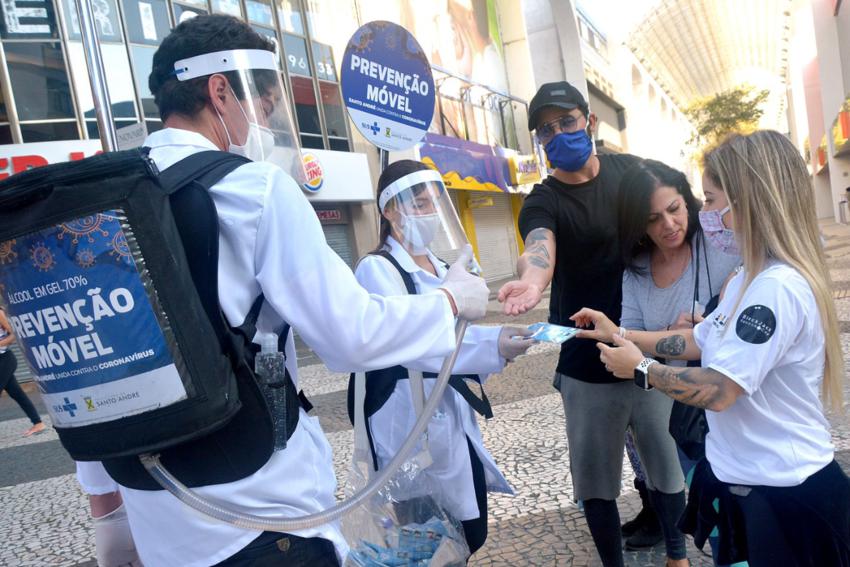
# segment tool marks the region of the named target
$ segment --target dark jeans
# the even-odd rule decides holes
[[[486,483],[483,465],[470,441],[467,439],[468,448],[471,461],[474,485],[477,503],[480,514],[479,518],[474,519],[461,522],[467,544],[472,555],[483,546],[487,538],[488,532],[487,493]]]
[[[42,421],[37,411],[31,401],[26,394],[21,388],[14,376],[15,371],[17,367],[17,361],[14,355],[11,351],[7,351],[0,355],[0,395],[5,388],[12,400],[15,400],[33,424],[37,424]]]
[[[289,534],[276,532],[264,532],[239,552],[217,565],[219,567],[271,567],[275,566],[298,567],[340,567],[333,544],[329,540],[317,537],[311,538],[304,538]]]

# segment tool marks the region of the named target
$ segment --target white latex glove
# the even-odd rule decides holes
[[[534,332],[525,327],[503,326],[499,334],[498,341],[498,348],[500,356],[510,361],[523,354],[536,342],[534,339],[526,338],[513,338],[516,337],[529,337]]]
[[[458,258],[449,268],[440,288],[448,292],[454,301],[457,311],[457,316],[468,321],[474,321],[485,316],[489,297],[489,290],[483,278],[471,274],[467,271],[467,267],[473,256],[471,246],[467,244]]]
[[[137,553],[129,527],[128,518],[123,504],[105,516],[92,518],[95,531],[96,556],[98,567],[143,567]]]

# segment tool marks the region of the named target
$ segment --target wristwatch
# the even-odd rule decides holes
[[[634,370],[634,382],[636,386],[646,391],[653,389],[653,386],[649,383],[648,374],[649,367],[653,364],[657,363],[658,361],[652,358],[643,358]]]

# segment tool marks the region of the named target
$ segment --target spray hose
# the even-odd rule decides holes
[[[450,376],[459,352],[468,322],[461,319],[456,324],[456,342],[454,351],[444,361],[431,394],[405,442],[387,466],[374,475],[368,484],[349,498],[324,511],[299,517],[261,517],[233,510],[225,503],[205,498],[188,488],[167,471],[160,462],[159,455],[146,454],[140,455],[140,460],[147,471],[162,487],[188,506],[206,516],[241,528],[262,531],[289,532],[308,529],[334,521],[348,513],[369,499],[382,487],[407,459],[425,432],[431,417],[435,412],[448,384]]]

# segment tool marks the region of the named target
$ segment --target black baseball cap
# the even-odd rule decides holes
[[[544,107],[553,106],[570,110],[579,108],[586,117],[588,114],[588,105],[582,93],[575,87],[564,81],[543,84],[531,100],[529,107],[528,128],[530,132],[537,127],[537,122],[540,112]]]

